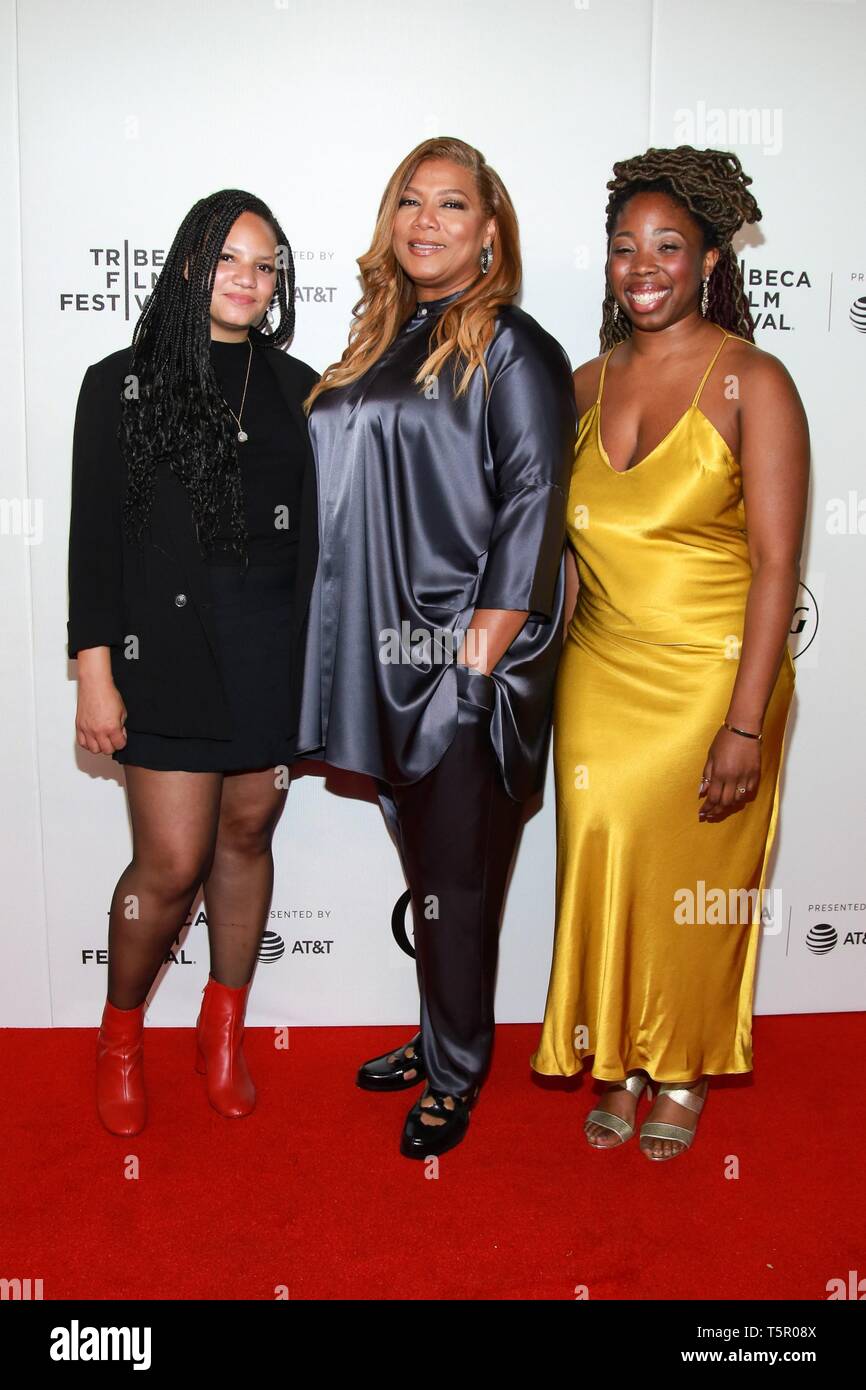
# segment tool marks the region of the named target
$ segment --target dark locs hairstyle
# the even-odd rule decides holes
[[[122,514],[128,538],[141,541],[149,520],[157,467],[165,461],[187,489],[200,548],[208,552],[227,502],[233,547],[245,562],[248,557],[236,425],[223,398],[211,364],[211,297],[218,261],[231,226],[244,211],[257,214],[273,227],[277,244],[275,293],[267,312],[272,325],[278,305],[277,326],[249,327],[251,345],[276,349],[292,338],[294,330],[295,273],[291,248],[280,225],[264,202],[244,190],[226,189],[199,200],[186,215],[172,243],[163,268],[132,334],[131,391],[124,393],[118,439],[127,467],[127,488]]]
[[[739,158],[733,153],[684,145],[671,149],[648,149],[644,154],[613,164],[614,177],[606,185],[610,192],[606,212],[608,247],[619,212],[633,195],[643,192],[662,192],[689,211],[703,233],[703,252],[717,247],[721,254],[709,279],[707,318],[734,334],[754,342],[754,326],[740,268],[731,239],[743,224],[757,222],[763,215],[748,187],[753,180],[743,172]],[[615,298],[606,285],[600,340],[602,352],[631,335],[632,327],[627,315],[621,313],[614,319]]]

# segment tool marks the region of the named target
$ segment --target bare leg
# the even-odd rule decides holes
[[[266,923],[272,895],[274,872],[272,849],[273,833],[286,799],[286,789],[275,787],[275,770],[270,767],[257,772],[225,773],[214,856],[204,887],[208,924],[212,977],[229,988],[243,987],[252,976]]]
[[[133,857],[117,883],[111,902],[109,935],[108,999],[117,1009],[133,1009],[143,1003],[170,948],[188,914],[199,886],[209,869],[218,820],[222,774],[153,770],[126,764],[124,771],[133,832]]]

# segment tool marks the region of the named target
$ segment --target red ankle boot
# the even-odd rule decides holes
[[[143,1069],[143,1026],[144,1004],[129,1010],[117,1009],[107,999],[97,1040],[96,1085],[97,1107],[100,1119],[107,1130],[118,1135],[133,1135],[141,1131],[146,1123],[147,1109]]]
[[[197,1046],[195,1070],[205,1075],[209,1103],[224,1117],[241,1117],[250,1113],[255,1106],[256,1094],[242,1051],[245,1009],[250,984],[235,989],[225,986],[209,975],[197,1023]]]

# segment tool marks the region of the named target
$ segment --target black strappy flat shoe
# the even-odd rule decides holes
[[[427,1085],[422,1095],[408,1112],[400,1142],[400,1152],[406,1157],[422,1159],[447,1152],[462,1141],[468,1128],[470,1111],[478,1097],[479,1088],[470,1096],[463,1098],[452,1096],[433,1090]],[[445,1122],[437,1125],[425,1124],[421,1117],[426,1114]],[[431,1098],[434,1104],[425,1106],[422,1102]],[[445,1101],[451,1101],[454,1105],[447,1105]]]
[[[402,1047],[365,1062],[360,1068],[356,1077],[356,1085],[363,1089],[374,1091],[397,1091],[411,1088],[426,1080],[426,1072],[421,1051],[421,1035],[420,1031],[409,1042]]]

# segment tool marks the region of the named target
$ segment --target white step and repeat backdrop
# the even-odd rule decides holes
[[[244,186],[269,201],[292,239],[298,271],[296,354],[320,370],[342,351],[358,286],[355,259],[367,246],[384,182],[400,158],[425,136],[453,133],[477,145],[505,178],[520,217],[525,267],[522,305],[563,343],[575,365],[597,352],[604,255],[603,214],[611,163],[654,144],[733,148],[750,174],[765,218],[741,244],[761,345],[782,358],[800,387],[814,435],[814,481],[800,601],[790,642],[797,656],[798,696],[790,728],[781,825],[771,878],[778,908],[763,935],[756,1010],[763,1013],[860,1009],[866,960],[864,679],[866,196],[861,144],[866,6],[846,0],[727,0],[442,0],[432,9],[389,0],[0,0],[2,226],[5,305],[0,324],[4,402],[2,469],[2,905],[0,1024],[92,1026],[104,999],[108,899],[131,848],[121,773],[112,760],[83,753],[74,741],[75,665],[66,659],[66,562],[72,421],[85,366],[126,343],[178,222],[195,199],[222,186]],[[294,783],[277,835],[274,905],[249,1012],[250,1023],[339,1024],[406,1021],[417,1016],[413,961],[396,940],[405,929],[404,880],[375,802],[308,774]],[[553,930],[554,819],[551,777],[542,807],[525,827],[505,917],[497,1004],[500,1021],[538,1020],[543,1009]],[[149,1010],[150,1024],[190,1025],[207,973],[206,926],[200,904],[181,935]]]

